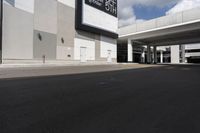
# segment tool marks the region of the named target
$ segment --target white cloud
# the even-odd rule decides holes
[[[134,12],[133,6],[135,5],[152,6],[163,8],[161,7],[174,3],[175,3],[179,0],[163,0],[165,1],[161,0],[118,0],[119,4],[119,27],[120,27],[128,25],[135,23],[139,21],[145,21],[143,20],[137,20],[137,19]]]
[[[132,7],[128,7],[124,8],[121,8],[120,12],[119,13],[119,27],[120,27],[134,23],[136,21],[136,17],[134,13],[134,11]]]
[[[198,7],[200,7],[200,0],[182,0],[180,1],[171,9],[167,12],[165,13],[168,14],[172,14],[186,10]]]

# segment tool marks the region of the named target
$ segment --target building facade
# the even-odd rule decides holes
[[[157,63],[170,63],[174,64],[185,63],[200,63],[200,44],[188,44],[186,45],[181,45],[165,46],[161,46],[157,47]],[[122,62],[139,63],[147,63],[147,48],[146,46],[138,45],[133,45],[132,48],[132,55],[130,55],[132,59],[132,61],[128,61],[128,49],[127,45],[123,44],[118,44],[117,52],[118,54],[117,59],[118,57],[118,62]],[[152,63],[154,60],[154,54],[153,47],[151,47],[151,57]]]
[[[200,44],[196,43],[198,44],[193,44],[179,45],[175,45],[170,47],[171,51],[170,49],[171,55],[170,54],[171,62],[172,63],[200,63]]]
[[[70,63],[107,63],[116,62],[117,54],[117,31],[118,25],[117,12],[117,8],[111,10],[112,3],[102,3],[98,0],[95,2],[100,2],[101,6],[106,6],[104,11],[96,5],[93,5],[97,3],[86,3],[92,1],[88,0],[77,0],[82,2],[81,5],[75,0],[4,0],[3,17],[3,33],[2,56],[3,63],[37,63],[44,62],[49,63],[53,62]],[[84,24],[77,23],[82,21]],[[117,2],[117,0],[113,0],[112,2]],[[105,19],[101,19],[103,15]],[[117,3],[116,5],[113,7],[117,7]],[[82,13],[79,12],[81,9]]]
[[[189,45],[185,45],[185,52],[184,50],[185,58],[185,62],[190,63],[200,63],[200,44],[191,44]]]

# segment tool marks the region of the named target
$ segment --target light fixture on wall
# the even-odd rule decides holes
[[[39,40],[42,41],[42,36],[39,32],[37,35]]]
[[[64,44],[65,41],[63,37],[61,39],[62,44]]]

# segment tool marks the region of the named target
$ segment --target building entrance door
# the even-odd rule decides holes
[[[108,50],[107,55],[107,62],[110,63],[112,62],[111,51],[112,50]]]
[[[81,62],[87,62],[86,55],[86,47],[81,47],[80,50],[80,58]]]

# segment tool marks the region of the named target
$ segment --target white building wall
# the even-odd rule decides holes
[[[28,12],[30,13],[34,13],[34,0],[15,0],[15,7]]]
[[[180,52],[179,45],[174,45],[176,46],[171,46],[171,63],[180,63]]]
[[[185,48],[186,50],[191,49],[200,49],[200,44],[189,44],[184,46],[186,47]]]
[[[91,60],[95,60],[95,41],[91,41],[82,39],[75,38],[74,41],[74,60],[80,60],[80,55],[81,47],[85,47],[86,49],[86,60],[91,61]]]
[[[57,59],[59,60],[63,60],[67,59],[68,54],[69,52],[68,51],[72,50],[65,46],[57,46],[57,53],[56,51],[57,55]]]
[[[200,56],[200,52],[195,52],[197,53],[187,53],[186,52],[185,57],[191,57]]]
[[[101,35],[100,42],[100,54],[101,58],[107,58],[108,56],[108,51],[111,51],[111,58],[116,59],[117,57],[117,51],[116,40],[114,40],[114,39],[102,36]]]
[[[77,0],[57,0],[60,2],[64,4],[73,8],[75,8],[75,1]]]
[[[200,49],[200,44],[187,44],[189,45],[185,45],[185,50],[191,50]],[[200,56],[200,52],[193,52],[191,53],[185,53],[185,57],[189,57],[194,56],[192,57],[196,56]]]
[[[55,0],[35,0],[35,4],[34,21],[34,29],[40,31],[46,32],[54,34],[57,34],[57,20],[58,22],[57,15],[57,1]]]
[[[13,7],[6,4],[4,4],[4,9],[3,28],[3,59],[32,59],[33,57],[33,15],[27,12],[25,12],[16,8]]]

